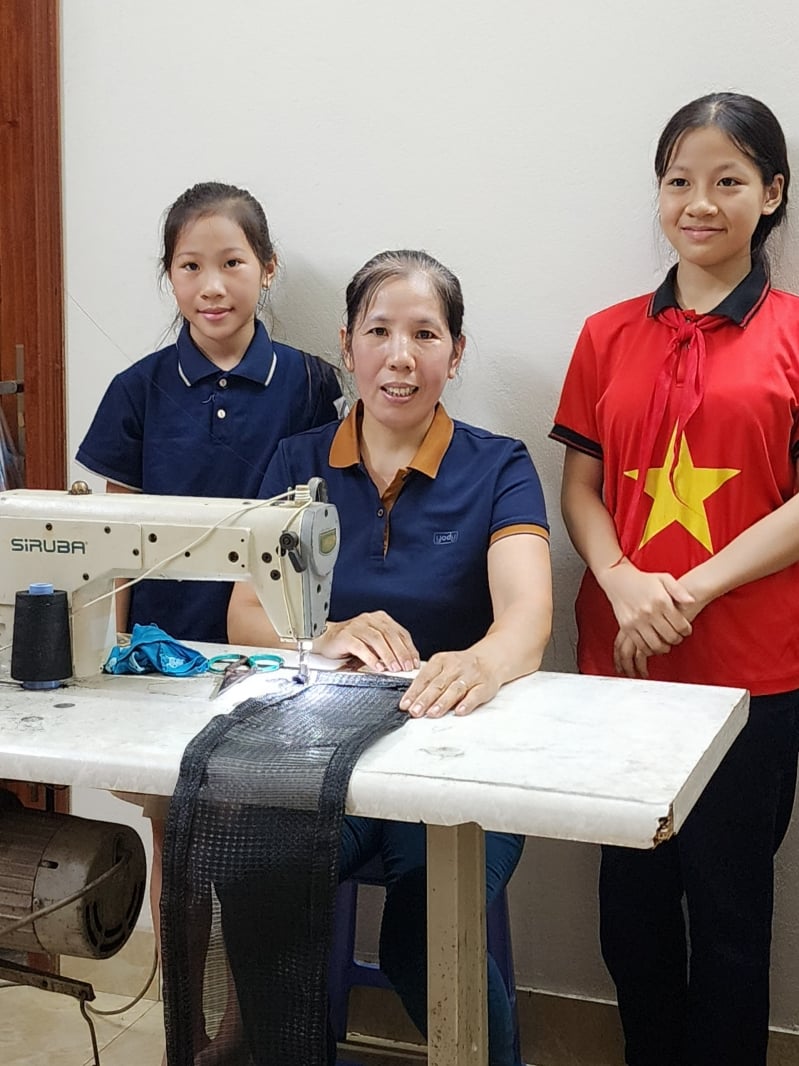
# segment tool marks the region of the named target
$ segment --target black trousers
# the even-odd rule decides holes
[[[773,903],[773,859],[788,827],[795,793],[799,744],[799,690],[790,693],[752,698],[749,720],[715,774],[677,837],[651,851],[603,847],[600,880],[600,929],[603,957],[616,984],[629,1066],[765,1066],[768,1035],[770,946]]]

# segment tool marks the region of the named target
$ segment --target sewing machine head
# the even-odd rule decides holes
[[[297,486],[277,501],[268,501],[123,494],[88,494],[52,491],[16,490],[0,493],[0,658],[0,667],[10,662],[15,594],[35,582],[48,582],[67,592],[70,604],[74,675],[79,679],[97,674],[116,639],[112,590],[115,578],[138,577],[196,580],[250,580],[279,637],[285,641],[310,640],[323,630],[328,614],[333,567],[338,554],[339,526],[336,508],[323,500],[325,484],[316,478],[309,486]]]

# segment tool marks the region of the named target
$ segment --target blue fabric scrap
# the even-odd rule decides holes
[[[130,644],[125,646],[115,646],[111,651],[103,668],[104,672],[115,674],[141,674],[157,672],[167,675],[185,677],[201,674],[207,670],[209,660],[199,652],[175,640],[155,624],[145,625],[136,623],[133,627]]]

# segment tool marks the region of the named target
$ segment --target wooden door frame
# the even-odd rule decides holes
[[[64,299],[62,233],[60,47],[59,0],[0,0],[0,255],[0,380],[17,381],[17,358],[20,347],[24,353],[23,394],[0,397],[12,435],[25,446],[25,485],[30,488],[65,488],[66,478],[66,417]],[[0,785],[14,791],[26,805],[62,811],[69,810],[69,791],[35,784],[4,782]],[[58,973],[58,959],[50,956],[29,955],[28,965]]]
[[[60,32],[58,0],[0,0],[0,159],[0,380],[16,379],[16,358],[20,345],[24,352],[24,414],[27,488],[64,488],[66,480],[66,406],[61,154]],[[3,397],[3,409],[15,437],[17,424],[17,398]]]

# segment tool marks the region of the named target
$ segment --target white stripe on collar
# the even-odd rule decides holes
[[[267,387],[270,383],[274,374],[276,368],[277,358],[277,354],[273,350],[273,357],[269,371],[266,378],[264,382],[264,387]]]
[[[186,386],[191,387],[192,383],[191,382],[186,375],[181,365],[179,357],[178,358],[177,367],[180,378],[181,378]]]

